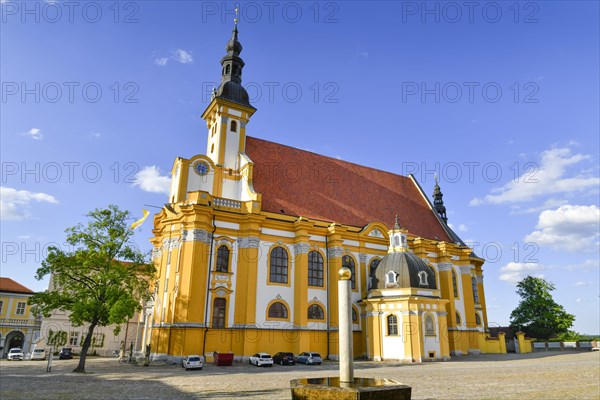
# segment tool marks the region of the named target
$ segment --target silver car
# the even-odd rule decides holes
[[[46,353],[45,349],[41,348],[36,348],[38,349],[34,349],[31,355],[31,360],[45,360],[46,358]]]
[[[297,362],[299,363],[303,363],[307,365],[314,365],[312,364],[320,365],[323,361],[319,353],[309,352],[302,352],[297,358]]]

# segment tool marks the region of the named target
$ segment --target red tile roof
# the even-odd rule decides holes
[[[35,292],[18,283],[10,278],[0,277],[0,292],[22,293],[26,293],[30,294]]]
[[[262,210],[283,214],[300,216],[361,227],[373,222],[383,222],[389,227],[393,226],[396,213],[398,216],[400,225],[414,235],[442,241],[451,241],[441,224],[416,185],[410,178],[332,158],[295,148],[247,136],[246,145],[246,153],[254,163],[253,183],[255,191],[262,194]]]

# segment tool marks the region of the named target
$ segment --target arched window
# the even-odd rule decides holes
[[[268,310],[268,318],[272,318],[287,319],[288,317],[288,312],[287,308],[283,303],[279,302],[272,303]]]
[[[237,66],[235,65],[233,65],[233,67],[232,71],[233,75],[236,75],[237,73]]]
[[[351,271],[351,287],[352,289],[356,289],[355,265],[354,261],[352,257],[348,255],[346,255],[342,257],[342,267],[346,267],[350,269]]]
[[[320,305],[316,304],[313,304],[308,307],[308,319],[319,320],[323,320],[324,318],[324,313],[323,309]]]
[[[474,277],[472,277],[472,286],[474,302],[475,304],[479,304],[479,297],[478,292],[477,279]]]
[[[435,336],[435,325],[433,316],[431,314],[427,314],[425,317],[425,335],[428,336]]]
[[[452,280],[453,290],[454,297],[458,297],[458,289],[456,273],[455,272],[453,268],[451,271]]]
[[[276,247],[271,251],[270,258],[270,274],[269,281],[273,283],[281,283],[288,284],[288,256],[287,252],[284,248],[280,247]]]
[[[398,327],[397,316],[392,314],[387,317],[387,329],[388,335],[398,335]]]
[[[369,268],[369,289],[371,289],[375,287],[377,282],[376,281],[375,273],[378,266],[380,262],[380,259],[375,259],[371,261]]]
[[[311,251],[308,255],[308,285],[322,287],[323,285],[323,258],[318,251]]]
[[[226,65],[225,70],[225,74],[229,74],[231,69],[231,67],[228,63],[228,65]]]
[[[237,132],[237,121],[233,120],[231,121],[230,130],[233,132]]]
[[[353,306],[352,309],[352,319],[353,323],[358,323],[358,315],[355,308]]]
[[[421,271],[418,273],[419,281],[419,285],[423,286],[427,286],[428,284],[427,278],[427,274],[425,271]]]
[[[481,318],[479,314],[480,313],[475,313],[475,321],[477,325],[481,325]]]
[[[222,245],[218,248],[217,253],[216,272],[228,272],[229,261],[229,257],[230,253],[229,249],[226,245]]]
[[[396,273],[393,271],[388,271],[390,272],[386,273],[386,284],[396,284]]]
[[[400,238],[398,236],[394,236],[394,246],[396,246],[396,247],[400,245]]]
[[[463,322],[461,322],[461,317],[459,312],[455,312],[456,324],[459,325]]]
[[[225,328],[226,303],[226,299],[222,298],[215,298],[213,304],[213,305],[212,328]]]

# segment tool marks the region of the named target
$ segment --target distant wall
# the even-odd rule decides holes
[[[598,348],[600,344],[596,341],[581,341],[577,342],[571,341],[567,341],[563,342],[533,342],[533,351],[571,351],[575,350],[584,351],[590,351],[594,348]]]

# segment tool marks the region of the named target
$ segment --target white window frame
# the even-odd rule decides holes
[[[27,303],[25,302],[18,302],[15,311],[15,315],[25,315],[26,307]]]

